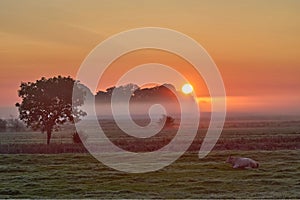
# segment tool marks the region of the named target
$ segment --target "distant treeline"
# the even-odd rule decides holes
[[[12,118],[8,119],[0,119],[0,132],[13,131],[13,132],[24,131],[26,130],[26,127],[24,123],[18,119]]]
[[[126,85],[115,87],[111,87],[106,89],[106,91],[100,91],[95,95],[96,111],[98,115],[103,115],[112,116],[111,103],[123,103],[129,101],[130,107],[130,111],[131,115],[141,115],[148,114],[151,107],[156,104],[161,105],[165,110],[168,115],[172,115],[180,113],[180,102],[189,103],[194,100],[192,95],[186,95],[181,92],[176,90],[174,86],[170,84],[165,84],[159,85],[152,87],[142,88],[135,84],[130,83]],[[125,113],[119,113],[121,115]]]
[[[172,84],[165,84],[156,86],[149,88],[141,88],[137,85],[131,83],[126,85],[117,87],[111,87],[106,89],[106,91],[101,91],[97,92],[96,97],[95,95],[97,103],[110,103],[113,93],[118,96],[117,97],[117,101],[121,102],[129,98],[130,96],[130,102],[140,102],[144,103],[151,102],[157,102],[166,101],[169,103],[173,103],[178,101],[178,98],[191,99],[192,99],[192,95],[184,95],[180,92],[178,92]]]

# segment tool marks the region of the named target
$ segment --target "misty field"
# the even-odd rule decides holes
[[[72,143],[71,135],[73,130],[67,128],[55,133],[49,146],[45,145],[45,134],[33,132],[14,132],[0,133],[0,198],[145,198],[296,198],[300,199],[300,122],[293,120],[265,120],[237,121],[231,120],[226,123],[222,135],[214,149],[206,158],[199,160],[197,153],[206,130],[207,124],[202,124],[195,140],[188,152],[171,165],[158,171],[140,174],[128,174],[111,169],[104,165],[88,154],[82,145]],[[129,140],[128,136],[121,136],[118,129],[109,121],[104,121],[109,131],[108,135],[112,141],[125,149],[139,152],[145,149],[136,147],[140,141]],[[225,161],[228,155],[251,157],[260,163],[260,169],[244,170],[233,169]],[[169,141],[174,134],[173,130],[167,130],[157,138],[152,138],[148,143],[147,149],[153,150]]]

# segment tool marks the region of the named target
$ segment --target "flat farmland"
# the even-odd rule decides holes
[[[281,150],[279,151],[247,151],[239,152],[215,151],[210,153],[205,159],[199,160],[197,154],[191,153],[186,154],[170,166],[155,172],[140,174],[129,174],[113,170],[103,165],[88,154],[82,154],[12,155],[0,155],[0,198],[300,198],[300,164],[299,160],[300,150]],[[255,170],[235,170],[223,162],[229,153],[244,156],[252,157],[260,162],[260,168]]]
[[[158,171],[138,174],[130,174],[114,170],[104,165],[88,154],[83,145],[71,143],[73,130],[69,127],[53,134],[52,143],[48,147],[45,143],[45,135],[37,132],[15,132],[0,133],[1,142],[0,147],[0,198],[296,198],[300,199],[300,130],[299,121],[263,121],[235,121],[227,122],[220,138],[213,151],[203,159],[199,159],[197,153],[206,131],[207,124],[202,124],[194,141],[189,150],[174,163]],[[104,121],[107,135],[111,141],[125,149],[135,152],[142,152],[146,150],[139,146],[139,142],[121,133],[119,129],[111,121]],[[250,157],[260,162],[260,168],[251,170],[239,170],[233,169],[225,161],[228,155]],[[150,139],[146,145],[147,149],[154,150],[167,143],[175,135],[177,130],[169,129],[163,131],[159,137]]]

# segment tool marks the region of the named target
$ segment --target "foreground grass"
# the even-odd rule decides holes
[[[129,174],[116,171],[105,166],[88,154],[56,154],[40,155],[36,154],[30,155],[0,155],[0,198],[121,198],[300,198],[300,162],[299,160],[300,150],[282,150],[278,151],[215,151],[209,154],[205,159],[199,160],[196,153],[188,153],[183,156],[177,161],[171,165],[161,170],[154,172],[142,174]],[[260,169],[256,170],[235,170],[223,162],[229,154],[252,157],[260,162]]]

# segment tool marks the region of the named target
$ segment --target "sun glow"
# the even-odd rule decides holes
[[[191,84],[187,83],[188,84],[184,84],[182,87],[182,92],[185,94],[189,94],[193,92],[193,86]]]

